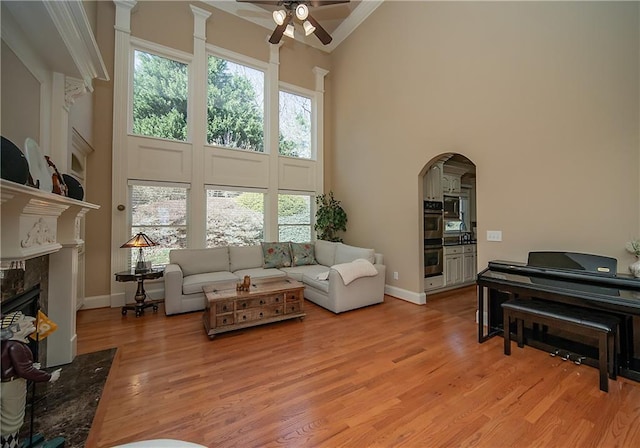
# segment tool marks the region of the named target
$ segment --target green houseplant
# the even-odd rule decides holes
[[[317,205],[315,229],[318,235],[318,239],[337,242],[342,242],[342,239],[336,233],[340,231],[346,231],[347,215],[343,208],[340,206],[340,202],[334,198],[332,190],[327,194],[321,194],[316,197],[316,205]]]

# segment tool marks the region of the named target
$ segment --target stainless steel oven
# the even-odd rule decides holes
[[[424,245],[424,276],[429,277],[443,274],[443,250],[442,239],[436,239],[434,240],[425,240]]]
[[[443,208],[443,203],[438,201],[424,201],[424,240],[442,238],[444,233]]]

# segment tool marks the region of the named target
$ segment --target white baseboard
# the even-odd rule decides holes
[[[88,309],[103,308],[111,306],[110,301],[110,295],[102,295],[100,296],[85,297],[83,304],[81,308],[83,310]]]
[[[109,295],[105,295],[89,297],[85,297],[83,305],[80,309],[90,309],[110,307],[113,308],[117,308],[125,305],[125,296],[128,300],[126,302],[131,304],[136,303],[132,294],[135,294],[135,288],[131,291],[127,292],[128,291],[119,292]],[[152,289],[147,289],[146,292],[148,300],[158,300],[164,298],[164,288],[162,287]]]
[[[393,286],[385,285],[385,294],[419,305],[423,305],[426,304],[426,295],[424,292],[418,293]]]

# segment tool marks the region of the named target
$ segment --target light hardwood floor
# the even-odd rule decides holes
[[[419,306],[388,296],[383,304],[336,315],[306,301],[306,319],[294,320],[223,334],[210,341],[205,335],[200,312],[166,317],[162,309],[156,314],[149,312],[142,318],[122,317],[119,309],[88,310],[77,313],[78,352],[85,353],[117,346],[118,350],[86,446],[107,447],[122,443],[157,438],[181,439],[212,447],[437,447],[451,446],[640,447],[640,383],[621,378],[610,382],[609,394],[599,391],[597,369],[560,360],[530,347],[520,349],[513,345],[511,357],[503,356],[503,338],[497,337],[478,345],[475,318],[475,287],[430,297],[427,306]]]

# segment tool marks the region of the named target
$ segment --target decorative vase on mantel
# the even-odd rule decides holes
[[[636,278],[640,278],[640,256],[636,256],[636,261],[629,266],[629,270],[634,277]]]

